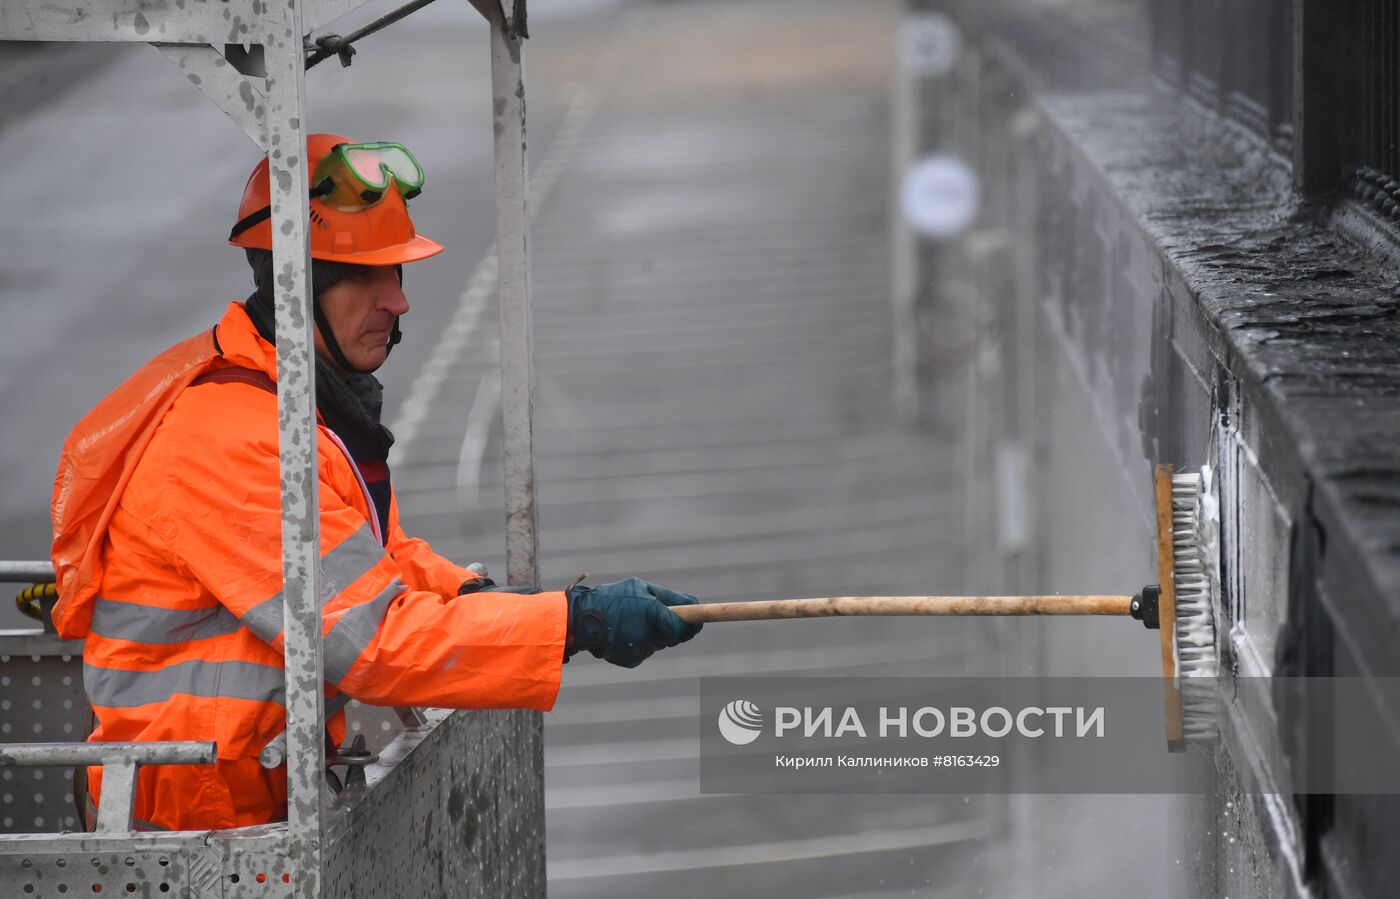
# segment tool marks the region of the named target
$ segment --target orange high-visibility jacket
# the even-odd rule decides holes
[[[227,828],[283,820],[286,813],[286,771],[261,768],[258,753],[285,726],[280,504],[276,396],[255,382],[219,379],[188,384],[200,373],[234,365],[276,376],[275,349],[260,337],[240,304],[232,303],[215,330],[163,353],[84,418],[69,437],[54,488],[55,558],[60,596],[54,622],[65,639],[84,638],[84,685],[99,722],[91,741],[214,740],[219,748],[217,765],[141,768],[134,814],[142,827],[173,829]],[[340,441],[322,424],[318,441],[324,653],[327,696],[340,692],[374,705],[550,709],[558,692],[567,624],[566,597],[561,591],[530,596],[486,591],[457,596],[460,585],[475,576],[403,532],[391,501],[388,534],[380,535],[372,501]],[[332,739],[344,739],[343,714],[330,721]],[[101,768],[92,768],[90,793],[99,796]]]

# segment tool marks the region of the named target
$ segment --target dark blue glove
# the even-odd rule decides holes
[[[597,657],[623,667],[636,667],[657,650],[690,640],[703,626],[699,623],[687,623],[668,610],[668,606],[698,604],[698,599],[632,577],[621,581],[592,588],[577,586],[568,589],[569,614],[568,621],[569,641],[566,650],[566,660],[579,650],[587,650]]]

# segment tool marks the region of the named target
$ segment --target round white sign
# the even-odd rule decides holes
[[[976,174],[958,158],[947,155],[935,155],[920,160],[907,171],[901,184],[900,201],[903,215],[912,228],[923,236],[934,238],[947,238],[962,232],[975,218],[979,203],[979,186]]]
[[[940,77],[951,71],[957,62],[961,47],[961,37],[958,28],[948,16],[937,13],[928,13],[907,16],[899,28],[900,56],[906,66],[917,75],[924,77]]]

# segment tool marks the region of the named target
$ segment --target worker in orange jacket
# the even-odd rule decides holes
[[[132,376],[80,422],[67,441],[55,484],[53,553],[60,596],[53,618],[62,637],[84,640],[84,684],[98,722],[91,741],[214,740],[219,758],[213,766],[163,766],[141,769],[134,805],[138,828],[190,830],[263,824],[286,816],[286,770],[261,767],[258,753],[285,727],[280,499],[268,162],[264,159],[250,175],[230,242],[246,251],[258,290],[244,303],[231,303],[214,329],[171,348]],[[379,422],[381,387],[373,375],[400,337],[398,319],[410,309],[402,289],[402,265],[435,255],[443,246],[415,232],[406,204],[423,189],[423,170],[403,146],[320,134],[308,138],[318,451],[324,668],[328,696],[342,694],[374,705],[551,709],[565,660],[580,649],[630,668],[659,648],[689,640],[701,627],[685,623],[667,608],[697,600],[638,580],[552,592],[497,585],[442,557],[401,528],[386,461],[393,435]],[[327,723],[338,746],[345,728],[343,712]],[[92,768],[89,793],[99,795],[101,768]]]

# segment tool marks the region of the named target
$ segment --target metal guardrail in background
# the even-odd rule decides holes
[[[0,584],[23,584],[28,585],[14,596],[16,604],[22,614],[40,621],[46,633],[55,633],[50,613],[58,598],[53,583],[55,576],[52,563],[46,560],[32,561],[0,561]]]
[[[1221,111],[1270,142],[1285,155],[1292,152],[1293,116],[1292,3],[1276,3],[1269,0],[1234,0],[1228,3],[1195,3],[1188,0],[1155,0],[1146,6],[1151,19],[1157,67],[1164,80],[1182,89],[1207,107]]]
[[[213,764],[218,754],[214,742],[175,741],[171,742],[107,743],[45,743],[0,745],[0,766],[32,768],[84,766],[101,766],[103,770],[102,788],[95,830],[97,834],[125,835],[133,832],[133,814],[137,769],[143,765]]]
[[[52,581],[54,577],[54,569],[52,563],[46,559],[39,561],[0,561],[0,583],[36,583]]]
[[[1301,0],[1284,3],[1261,0],[1203,3],[1192,0],[1154,0],[1147,7],[1151,17],[1156,67],[1165,82],[1265,139],[1294,166],[1295,183],[1308,195],[1334,194],[1355,185],[1357,198],[1392,221],[1400,221],[1392,185],[1400,176],[1400,10],[1386,0]]]

